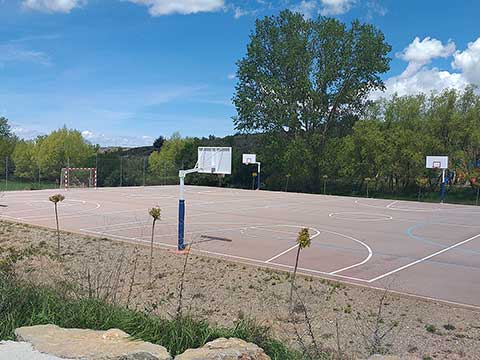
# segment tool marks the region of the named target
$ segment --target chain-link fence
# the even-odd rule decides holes
[[[67,159],[55,167],[43,167],[39,164],[31,164],[27,167],[17,167],[10,157],[6,157],[0,161],[0,190],[25,190],[50,189],[63,187],[62,177],[66,168],[97,168],[96,181],[97,187],[119,187],[142,186],[174,185],[179,183],[178,173],[180,169],[187,169],[195,166],[189,161],[170,162],[166,161],[156,163],[154,167],[149,162],[149,156],[124,156],[116,154],[97,155],[81,163],[76,163]],[[331,178],[321,175],[317,181],[315,193],[330,195],[342,195],[375,198],[386,198],[434,202],[439,201],[440,182],[436,181],[424,187],[413,187],[406,189],[393,189],[387,192],[384,186],[379,186],[376,179],[365,179],[361,182],[352,183],[348,178]],[[223,177],[200,174],[191,174],[187,179],[187,184],[228,187],[250,189],[256,188],[256,167],[234,166],[231,176]],[[290,174],[263,174],[261,189],[290,192],[305,192],[303,181]],[[457,184],[449,184],[447,190],[447,202],[479,205],[480,187]],[[86,187],[93,184],[91,180],[77,181],[70,179],[71,187],[80,186]]]

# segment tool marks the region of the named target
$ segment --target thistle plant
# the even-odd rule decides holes
[[[49,200],[54,203],[55,215],[56,220],[57,240],[57,255],[60,256],[60,232],[59,227],[58,208],[58,203],[63,201],[64,199],[65,201],[65,196],[61,194],[56,194],[49,197]]]
[[[157,206],[152,208],[149,211],[150,216],[153,218],[152,226],[151,239],[150,255],[149,272],[149,278],[151,278],[153,262],[153,251],[154,237],[156,221],[161,219],[161,211],[160,207]]]
[[[297,249],[296,260],[293,274],[291,280],[290,303],[290,308],[293,309],[293,293],[295,286],[295,284],[294,284],[298,266],[299,258],[301,250],[305,249],[311,245],[311,239],[308,228],[302,228],[299,233],[297,237]]]

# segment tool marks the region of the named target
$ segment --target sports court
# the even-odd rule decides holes
[[[480,208],[466,206],[292,193],[185,186],[186,211],[185,236],[186,244],[194,241],[193,250],[242,262],[288,270],[294,265],[297,233],[303,227],[309,227],[312,238],[312,246],[302,252],[299,265],[303,273],[372,287],[383,288],[433,299],[480,307]],[[150,243],[151,219],[146,211],[157,204],[162,208],[162,220],[157,224],[155,242],[160,246],[176,248],[179,186],[82,189],[72,189],[64,193],[67,199],[59,205],[61,229],[130,242]],[[59,190],[7,192],[1,202],[9,207],[0,207],[1,218],[54,228],[54,208],[47,198]]]

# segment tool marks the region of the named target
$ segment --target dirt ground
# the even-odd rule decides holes
[[[406,297],[353,285],[347,285],[310,277],[298,276],[296,280],[297,292],[293,316],[289,310],[290,274],[199,255],[193,250],[188,257],[184,279],[184,291],[181,310],[218,325],[231,325],[241,317],[251,317],[264,324],[271,326],[275,337],[298,347],[311,344],[308,328],[310,324],[317,343],[326,348],[339,349],[350,358],[365,358],[374,346],[392,355],[442,359],[480,359],[480,311]],[[61,260],[55,260],[56,234],[52,230],[15,223],[0,221],[0,257],[6,255],[9,249],[23,250],[33,247],[36,251],[17,264],[16,270],[20,276],[37,283],[58,284],[71,281],[77,284],[74,295],[103,297],[112,302],[163,316],[172,316],[179,306],[179,286],[186,257],[162,248],[154,248],[152,276],[148,276],[150,247],[111,240],[69,233],[61,233],[62,251]]]

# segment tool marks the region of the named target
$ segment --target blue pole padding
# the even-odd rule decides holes
[[[184,233],[185,213],[185,200],[181,199],[180,201],[179,199],[179,204],[178,225],[178,250],[181,250],[180,251],[185,249],[184,238]]]
[[[443,203],[445,201],[446,189],[445,180],[443,183],[442,181],[441,188],[441,202]]]

